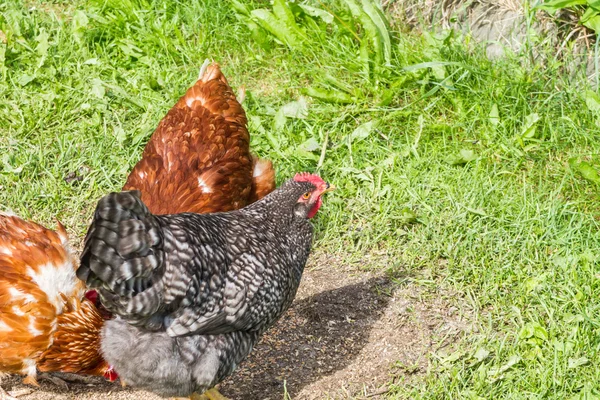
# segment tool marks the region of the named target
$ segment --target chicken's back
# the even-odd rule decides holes
[[[247,120],[243,109],[217,64],[211,64],[202,72],[199,79],[176,104],[161,121],[144,150],[142,157],[130,174],[123,190],[138,190],[142,193],[141,197],[153,214],[169,214],[185,212],[206,213],[239,209],[248,204],[253,196],[253,170],[255,164],[249,149],[249,134],[246,127]],[[270,176],[266,169],[260,173],[265,177]],[[274,173],[272,177],[274,188]]]
[[[65,298],[73,297],[80,298],[84,292],[84,285],[75,275],[76,262],[68,246],[68,240],[65,229],[59,224],[58,232],[47,229],[40,225],[25,221],[13,215],[0,214],[0,372],[20,373],[27,375],[35,381],[36,367],[40,356],[53,342],[53,334],[57,328],[56,317],[63,312],[66,305]]]

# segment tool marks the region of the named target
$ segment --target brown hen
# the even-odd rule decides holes
[[[204,63],[198,80],[163,118],[145,148],[142,157],[130,174],[122,190],[141,190],[142,199],[154,214],[169,214],[187,212],[206,213],[239,209],[263,197],[275,189],[275,176],[272,163],[252,156],[249,146],[249,137],[245,113],[220,69],[219,65]]]
[[[25,221],[13,215],[0,214],[0,372],[17,373],[26,375],[24,382],[37,385],[37,371],[58,371],[111,376],[111,369],[98,355],[100,343],[98,339],[102,318],[92,304],[83,298],[86,286],[74,275],[77,265],[76,258],[70,249],[66,232],[59,222],[57,233],[35,223]],[[75,330],[86,331],[85,335],[69,334]],[[0,389],[0,398],[9,398],[5,392]]]

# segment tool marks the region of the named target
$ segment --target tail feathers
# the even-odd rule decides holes
[[[276,186],[275,177],[275,171],[272,163],[270,160],[260,159],[254,156],[253,157],[253,175],[252,190],[250,198],[251,202],[259,200],[274,190]]]
[[[94,219],[88,231],[77,276],[87,283],[89,287],[98,289],[104,306],[110,311],[125,317],[134,313],[146,316],[155,312],[159,302],[147,300],[140,303],[140,295],[152,287],[154,274],[164,265],[164,253],[162,249],[163,238],[160,225],[141,200],[139,191],[127,191],[129,192],[111,193],[100,200],[95,211]]]
[[[210,59],[206,58],[208,59],[205,59],[199,71],[198,79],[196,80],[202,80],[210,63]]]
[[[206,59],[201,67],[198,78],[198,81],[201,81],[205,83],[211,80],[215,79],[219,79],[223,76],[220,67],[218,63],[211,63],[209,59]]]

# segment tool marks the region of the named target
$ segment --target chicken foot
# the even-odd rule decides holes
[[[191,397],[190,395],[190,400],[229,400],[229,399],[222,395],[216,388],[212,388],[200,395],[194,393]]]
[[[37,375],[37,379],[32,376],[28,376],[22,380],[24,381],[22,383],[39,387],[38,379],[41,380],[47,380],[60,387],[66,390],[68,389],[68,384],[63,380],[59,378],[48,373],[42,373]]]

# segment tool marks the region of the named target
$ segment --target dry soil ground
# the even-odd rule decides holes
[[[250,356],[232,377],[222,384],[220,391],[232,399],[259,400],[282,399],[286,390],[292,399],[357,398],[376,398],[385,391],[391,381],[401,382],[416,378],[426,370],[430,353],[449,345],[461,334],[470,329],[469,314],[458,296],[440,292],[436,284],[418,285],[408,276],[390,277],[381,273],[362,270],[359,265],[347,265],[335,256],[321,253],[313,257],[309,264],[293,306],[272,330],[267,333]],[[98,377],[86,383],[68,382],[68,389],[47,381],[41,381],[41,387],[19,397],[20,400],[106,399],[111,400],[151,400],[160,398],[150,393],[122,387],[117,383],[109,383]],[[20,383],[21,377],[10,377],[3,380],[2,386],[9,390],[27,389]]]

